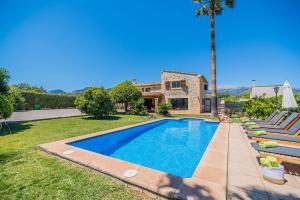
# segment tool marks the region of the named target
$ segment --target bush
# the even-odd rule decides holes
[[[114,106],[108,92],[103,88],[91,87],[85,91],[82,96],[78,96],[75,101],[75,104],[78,109],[85,113],[89,115],[91,115],[97,118],[109,115],[113,112],[113,108]]]
[[[142,99],[142,94],[138,87],[135,85],[130,81],[125,81],[121,83],[112,88],[111,92],[110,93],[112,98],[115,103],[120,103],[124,104],[125,110],[126,114],[127,113],[129,104],[132,102],[139,100],[141,97]]]
[[[36,104],[40,105],[41,108],[48,109],[67,108],[74,107],[74,103],[76,96],[72,95],[58,94],[38,93],[34,92],[21,91],[21,94],[25,101],[24,109],[29,110],[33,109]]]
[[[256,98],[252,99],[245,103],[242,107],[242,111],[251,117],[262,118],[269,116],[276,108],[276,98],[274,97],[270,97],[272,98]],[[282,97],[279,97],[278,100],[278,109],[280,109],[282,104]]]
[[[139,99],[130,103],[130,107],[129,114],[136,115],[145,115],[147,114],[147,110],[145,106],[144,105],[144,99],[142,98]]]
[[[173,109],[172,108],[172,105],[169,103],[161,103],[158,107],[157,111],[155,111],[159,114],[163,115],[167,115],[169,114],[169,110]]]
[[[2,68],[0,68],[0,94],[7,95],[9,90],[9,86],[8,84],[10,76],[8,71],[6,69]]]
[[[0,118],[2,119],[6,119],[10,117],[13,111],[13,106],[11,102],[9,97],[4,95],[0,95]]]
[[[20,90],[16,87],[15,86],[11,86],[9,90],[9,96],[13,105],[14,111],[21,110],[25,109],[25,99],[22,95]]]

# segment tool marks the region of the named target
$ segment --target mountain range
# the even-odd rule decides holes
[[[246,92],[250,91],[251,87],[237,87],[231,86],[233,87],[219,87],[217,91],[220,94],[226,94],[236,96],[244,94]],[[70,94],[80,94],[85,91],[88,87],[85,87],[85,88],[72,91]],[[56,89],[58,90],[53,90],[49,91],[49,93],[56,94],[62,94],[67,93],[60,89]],[[298,88],[294,88],[293,90],[294,94],[296,92],[300,92],[300,89]],[[211,91],[208,92],[211,93]]]

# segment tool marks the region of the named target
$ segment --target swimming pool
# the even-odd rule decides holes
[[[219,124],[216,122],[207,122],[200,119],[186,119],[172,120],[166,119],[151,123],[122,130],[103,135],[98,136],[72,142],[68,143],[69,145],[73,146],[94,152],[147,167],[181,177],[186,178],[192,177],[195,170],[214,134]]]

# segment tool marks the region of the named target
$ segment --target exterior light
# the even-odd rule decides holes
[[[278,98],[279,86],[276,86],[273,88],[276,96],[276,110],[278,110]]]

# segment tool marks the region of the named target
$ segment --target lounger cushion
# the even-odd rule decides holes
[[[274,140],[278,140],[292,142],[299,142],[300,145],[300,138],[298,137],[285,136],[279,135],[273,135],[269,134],[257,136],[253,134],[248,134],[248,137],[251,138],[253,137],[258,138],[270,139]]]
[[[300,158],[300,148],[296,148],[280,146],[272,148],[261,148],[258,143],[252,142],[254,143],[251,143],[252,146],[255,150],[268,153],[272,153],[282,155],[294,157]]]

